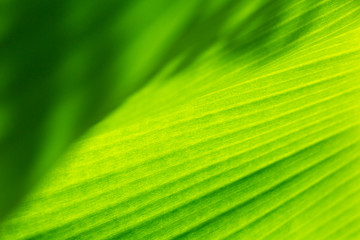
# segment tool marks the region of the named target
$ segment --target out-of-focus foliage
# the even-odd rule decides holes
[[[34,0],[24,1],[8,0],[1,3],[0,56],[0,218],[4,216],[44,174],[65,149],[91,126],[117,108],[115,112],[86,134],[47,175],[39,187],[1,227],[0,238],[9,239],[127,239],[198,238],[271,239],[341,239],[360,232],[358,182],[360,148],[359,143],[360,31],[360,6],[357,1],[313,0],[288,1],[282,0],[150,0],[136,1]],[[339,219],[345,224],[333,227]]]

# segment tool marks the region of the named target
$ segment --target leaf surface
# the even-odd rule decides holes
[[[268,239],[356,239],[360,229],[360,175],[360,6],[357,1],[338,1],[324,0],[310,6],[315,1],[294,1],[268,19],[269,24],[254,28],[250,38],[234,47],[235,39],[244,39],[234,34],[237,26],[228,21],[228,35],[225,28],[221,29],[223,36],[212,43],[199,42],[208,46],[199,52],[188,49],[188,54],[170,54],[162,59],[167,60],[146,87],[136,93],[107,118],[94,127],[70,148],[63,158],[46,176],[41,183],[1,227],[0,239]],[[242,22],[241,15],[232,15],[234,23]],[[269,23],[281,15],[273,26]]]

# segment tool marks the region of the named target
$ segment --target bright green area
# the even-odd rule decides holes
[[[135,4],[122,15],[123,19],[138,19],[119,28],[132,28],[134,36],[127,43],[129,47],[120,54],[119,66],[126,62],[122,76],[130,82],[113,81],[126,96],[130,95],[129,85],[147,81],[147,85],[127,99],[106,101],[105,106],[123,103],[117,110],[91,129],[67,151],[51,170],[45,162],[54,160],[73,138],[67,136],[75,127],[68,122],[81,120],[72,114],[79,107],[74,99],[65,97],[58,111],[51,117],[46,144],[39,147],[39,157],[31,159],[35,170],[29,174],[39,176],[46,172],[40,183],[0,227],[0,239],[261,239],[358,239],[360,229],[360,3],[354,0],[288,1],[246,1],[242,4],[235,4],[231,1],[212,1],[205,7],[199,9],[195,1],[174,1],[173,6],[165,6],[167,1],[148,1]],[[140,13],[146,13],[153,22],[147,23]],[[82,68],[72,63],[64,66],[78,70]],[[163,14],[150,11],[148,4],[160,4],[151,6]],[[0,118],[0,131],[7,120]],[[0,116],[8,116],[2,113],[6,108],[0,108]],[[76,21],[85,21],[76,14]],[[66,67],[62,73],[70,74]],[[140,30],[144,25],[148,26],[146,30]],[[80,100],[88,104],[88,98]]]

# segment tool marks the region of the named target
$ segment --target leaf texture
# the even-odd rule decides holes
[[[181,67],[184,56],[175,56],[152,79],[148,85],[129,99],[112,114],[93,128],[77,142],[1,227],[0,239],[308,239],[358,239],[360,227],[360,11],[358,1],[341,1],[323,0],[308,7],[308,1],[293,1],[278,14],[283,17],[275,25],[257,29],[253,39],[254,47],[245,47],[229,48],[229,41],[218,41],[199,54],[187,67]],[[272,33],[264,44],[256,44],[266,36],[267,31]]]

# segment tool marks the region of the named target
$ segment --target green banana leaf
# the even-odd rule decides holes
[[[77,1],[9,0],[1,3],[0,52],[0,239],[273,239],[360,239],[360,2],[356,0],[283,0],[210,0]]]

